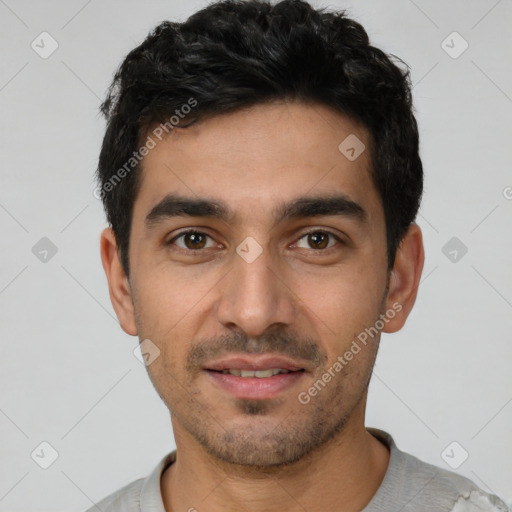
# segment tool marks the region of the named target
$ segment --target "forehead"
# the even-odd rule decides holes
[[[292,102],[258,105],[232,113],[219,115],[183,129],[175,129],[160,141],[154,137],[156,144],[143,159],[141,184],[134,206],[134,219],[144,219],[165,196],[171,194],[190,198],[216,200],[226,205],[231,221],[241,221],[244,216],[255,221],[273,221],[285,202],[304,197],[344,196],[348,200],[363,206],[369,218],[382,215],[380,200],[370,175],[370,142],[368,132],[359,124],[323,105]]]

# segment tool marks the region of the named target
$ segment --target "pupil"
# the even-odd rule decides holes
[[[310,235],[310,239],[317,248],[325,248],[327,244],[325,243],[327,239],[327,236],[323,233],[314,233]]]
[[[187,243],[186,244],[188,248],[196,249],[201,248],[204,246],[204,238],[201,234],[197,233],[190,233],[186,235],[186,239]],[[203,242],[201,245],[201,241]]]

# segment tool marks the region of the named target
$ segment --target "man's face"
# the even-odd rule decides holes
[[[341,429],[363,421],[367,387],[377,350],[379,335],[368,341],[339,371],[315,393],[306,393],[350,348],[361,332],[373,325],[390,305],[385,302],[387,277],[385,223],[382,204],[370,176],[370,157],[368,148],[353,162],[337,148],[351,134],[370,147],[367,132],[349,119],[323,106],[298,103],[260,105],[244,111],[219,116],[182,130],[175,130],[148,153],[143,162],[142,184],[135,203],[130,244],[131,291],[139,340],[150,339],[161,353],[148,367],[151,381],[171,412],[175,435],[194,439],[211,454],[231,463],[266,466],[295,462],[334,436]],[[223,203],[228,217],[220,218],[203,208],[208,215],[169,215],[177,208],[160,206],[146,222],[146,217],[167,195]],[[268,377],[246,377],[222,373],[221,369],[279,368],[288,365],[302,370]],[[322,205],[320,209],[299,203],[292,209],[283,207],[302,198],[325,199],[342,196],[348,201]],[[197,233],[176,237],[189,228]],[[286,361],[270,361],[268,356],[282,357]],[[238,356],[243,360],[228,361]]]

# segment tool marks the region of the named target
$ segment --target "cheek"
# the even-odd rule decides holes
[[[162,378],[163,374],[176,373],[175,368],[180,368],[175,362],[184,356],[184,329],[187,323],[187,315],[193,304],[187,294],[179,291],[183,289],[177,281],[161,277],[148,274],[139,276],[139,282],[144,284],[137,287],[136,300],[136,316],[140,340],[148,338],[157,346],[160,352],[159,357],[147,367],[148,372],[154,383],[154,378]]]
[[[318,319],[322,320],[331,331],[338,332],[346,332],[365,325],[373,320],[378,313],[381,304],[384,286],[372,271],[352,266],[338,269],[331,269],[321,274],[317,272],[313,275],[304,274],[296,283],[296,292],[310,311],[309,316],[313,313]]]
[[[319,279],[318,275],[313,279],[306,277],[302,278],[298,295],[304,300],[303,310],[299,313],[307,318],[311,323],[317,326],[318,337],[321,338],[330,364],[347,353],[347,366],[343,371],[344,375],[361,373],[366,375],[366,368],[372,364],[375,356],[377,336],[364,340],[366,329],[374,325],[379,316],[384,288],[384,284],[380,283],[376,275],[356,268],[351,267],[330,275],[327,279]],[[367,341],[366,345],[359,340]]]
[[[165,266],[156,266],[148,265],[149,269],[138,276],[137,296],[141,314],[146,325],[150,327],[151,331],[162,332],[171,328],[175,325],[179,327],[180,322],[207,292],[209,287],[205,279],[197,279],[191,276],[184,270],[177,268],[172,268],[169,264]]]

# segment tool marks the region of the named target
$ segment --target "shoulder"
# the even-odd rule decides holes
[[[512,510],[498,497],[485,491],[479,487],[470,479],[454,472],[419,461],[419,465],[423,465],[429,470],[432,475],[432,484],[430,492],[426,492],[427,499],[449,507],[445,510],[452,512],[512,512]]]
[[[372,512],[376,510],[390,510],[397,504],[402,512],[411,512],[419,510],[423,512],[512,512],[511,508],[506,505],[500,498],[481,489],[470,479],[452,471],[427,463],[412,455],[398,449],[391,435],[381,430],[370,428],[370,432],[387,445],[390,450],[390,461],[389,466],[381,486],[365,512]]]
[[[176,449],[163,457],[146,478],[141,478],[130,483],[104,498],[85,512],[97,512],[99,509],[102,512],[139,512],[150,509],[156,512],[165,512],[161,494],[160,484],[162,472],[176,460]]]
[[[145,480],[146,479],[142,478],[132,482],[104,498],[99,502],[91,507],[85,512],[96,512],[99,510],[103,512],[137,512],[141,511],[140,502],[141,491]]]

